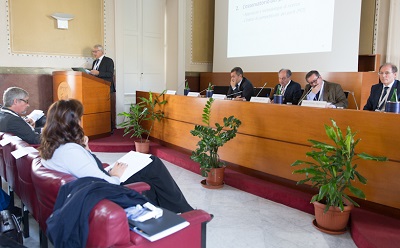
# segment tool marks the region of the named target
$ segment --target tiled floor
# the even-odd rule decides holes
[[[240,248],[244,247],[259,248],[269,247],[276,248],[305,247],[303,248],[316,247],[320,248],[329,247],[340,247],[349,248],[356,247],[350,236],[349,232],[336,236],[325,234],[315,229],[312,225],[313,216],[308,214],[244,192],[226,185],[222,189],[212,190],[203,188],[200,184],[201,176],[188,171],[167,162],[164,162],[189,202],[194,208],[202,209],[215,215],[214,219],[207,225],[207,248]],[[33,219],[31,225],[31,237],[24,240],[24,244],[28,247],[39,247],[37,225]],[[125,153],[96,153],[102,162],[112,163]]]

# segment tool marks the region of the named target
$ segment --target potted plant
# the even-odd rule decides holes
[[[318,188],[320,192],[312,197],[311,201],[314,205],[316,219],[313,223],[318,229],[332,234],[344,232],[347,224],[350,212],[353,206],[359,206],[353,199],[349,197],[348,192],[359,198],[365,199],[365,194],[359,189],[352,184],[357,180],[364,185],[368,181],[357,170],[357,165],[353,162],[360,158],[365,160],[386,161],[386,157],[371,156],[365,153],[355,154],[355,148],[360,139],[354,140],[356,133],[352,133],[350,127],[347,127],[346,134],[344,135],[333,119],[332,126],[325,125],[325,130],[329,139],[333,141],[334,145],[330,145],[316,140],[309,140],[315,150],[306,153],[306,155],[314,160],[314,162],[298,160],[294,162],[291,166],[306,165],[306,167],[301,169],[296,170],[292,173],[306,174],[306,179],[300,181],[296,184],[303,184],[309,182],[314,187]],[[336,213],[343,217],[343,221],[336,218]]]
[[[185,79],[185,83],[184,94],[185,96],[189,94],[188,93],[190,92],[189,84],[187,79]]]
[[[206,96],[207,98],[211,98],[213,94],[213,86],[211,82],[210,81],[206,91]]]
[[[202,181],[203,186],[211,188],[212,187],[223,187],[223,175],[225,167],[224,162],[221,161],[218,154],[218,149],[224,145],[227,142],[235,137],[238,129],[241,124],[241,121],[233,116],[223,118],[223,124],[215,123],[215,128],[210,126],[211,107],[214,100],[213,98],[209,98],[203,110],[202,121],[205,125],[195,125],[195,129],[190,131],[191,134],[200,138],[196,150],[192,152],[191,159],[200,164],[200,169],[203,176],[207,177],[207,179]],[[213,182],[218,179],[219,179],[219,182]]]
[[[167,103],[167,101],[162,99],[166,91],[164,91],[159,95],[155,97],[150,90],[148,98],[140,97],[140,102],[130,105],[129,112],[122,112],[117,115],[121,116],[125,116],[125,120],[117,126],[124,127],[124,136],[130,134],[131,134],[130,138],[135,137],[139,139],[135,141],[136,151],[144,153],[149,153],[149,136],[156,120],[160,121],[164,117],[164,113],[159,107]],[[150,122],[150,124],[146,126],[144,125],[146,122]],[[144,134],[147,137],[143,138]]]

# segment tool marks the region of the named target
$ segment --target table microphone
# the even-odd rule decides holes
[[[348,92],[352,95],[355,105],[356,105],[356,109],[359,110],[359,108],[357,102],[355,98],[354,92],[350,91]]]
[[[199,94],[207,90],[208,89],[208,85],[207,88],[206,88],[203,90],[199,92]],[[210,85],[213,87],[215,85]]]
[[[243,92],[244,91],[241,91],[227,95],[227,97],[232,96],[236,94],[239,94]]]
[[[313,87],[310,87],[310,90],[302,97],[297,105],[300,105],[301,103],[310,92],[312,91]]]
[[[260,90],[256,96],[257,98],[261,92],[266,85],[267,85],[267,82],[265,82],[265,83]]]

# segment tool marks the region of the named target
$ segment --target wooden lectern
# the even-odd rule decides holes
[[[111,133],[110,92],[110,82],[101,79],[86,73],[73,71],[56,71],[52,73],[53,77],[53,97],[54,101],[64,99],[64,100],[73,98],[81,101],[84,107],[84,111],[82,119],[82,124],[85,134],[90,137],[97,136],[103,136]]]

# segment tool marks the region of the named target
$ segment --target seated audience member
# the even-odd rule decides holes
[[[244,77],[243,76],[243,71],[240,67],[236,67],[231,70],[231,77],[230,86],[227,95],[228,97],[237,98],[235,99],[245,98],[249,102],[251,98],[254,94],[254,89],[253,85],[249,80]]]
[[[277,92],[278,87],[280,84],[281,88],[281,93],[283,96],[283,103],[285,104],[290,103],[296,105],[297,105],[299,101],[302,94],[301,90],[301,86],[300,84],[296,82],[291,80],[291,76],[292,74],[291,70],[287,69],[280,69],[278,73],[279,84],[274,87],[274,93]],[[270,98],[272,102],[275,95],[271,94]]]
[[[21,116],[25,115],[27,108],[30,106],[28,102],[29,98],[29,93],[21,88],[15,87],[11,87],[4,91],[3,98],[3,106],[0,111],[0,131],[10,133],[17,136],[23,140],[30,144],[40,144],[40,134],[35,131],[35,122],[31,119],[25,119]]]
[[[127,165],[122,163],[118,163],[108,172],[104,170],[102,164],[97,158],[89,149],[88,144],[88,139],[84,134],[81,124],[81,118],[83,114],[83,104],[77,100],[72,99],[57,101],[51,105],[48,111],[46,123],[42,133],[41,145],[39,149],[42,159],[42,163],[46,168],[70,174],[78,178],[91,176],[103,179],[113,184],[120,184],[120,177],[125,170]],[[147,182],[152,188],[144,194],[151,203],[178,213],[194,210],[187,202],[178,186],[161,160],[155,156],[151,156],[153,161],[144,168],[126,180],[123,184],[127,184],[135,182]]]
[[[397,88],[397,98],[399,98],[400,90],[400,84],[399,80],[396,80],[398,69],[394,64],[386,63],[380,66],[379,73],[380,83],[376,84],[371,87],[371,92],[366,104],[363,109],[373,111],[384,111],[387,100],[390,100],[393,94],[394,89]]]
[[[325,101],[329,103],[328,108],[336,108],[340,107],[343,108],[347,108],[348,104],[348,101],[341,86],[339,84],[330,82],[324,80],[317,70],[312,70],[306,74],[305,78],[308,83],[305,88],[303,95],[300,99],[304,99],[318,101]]]

